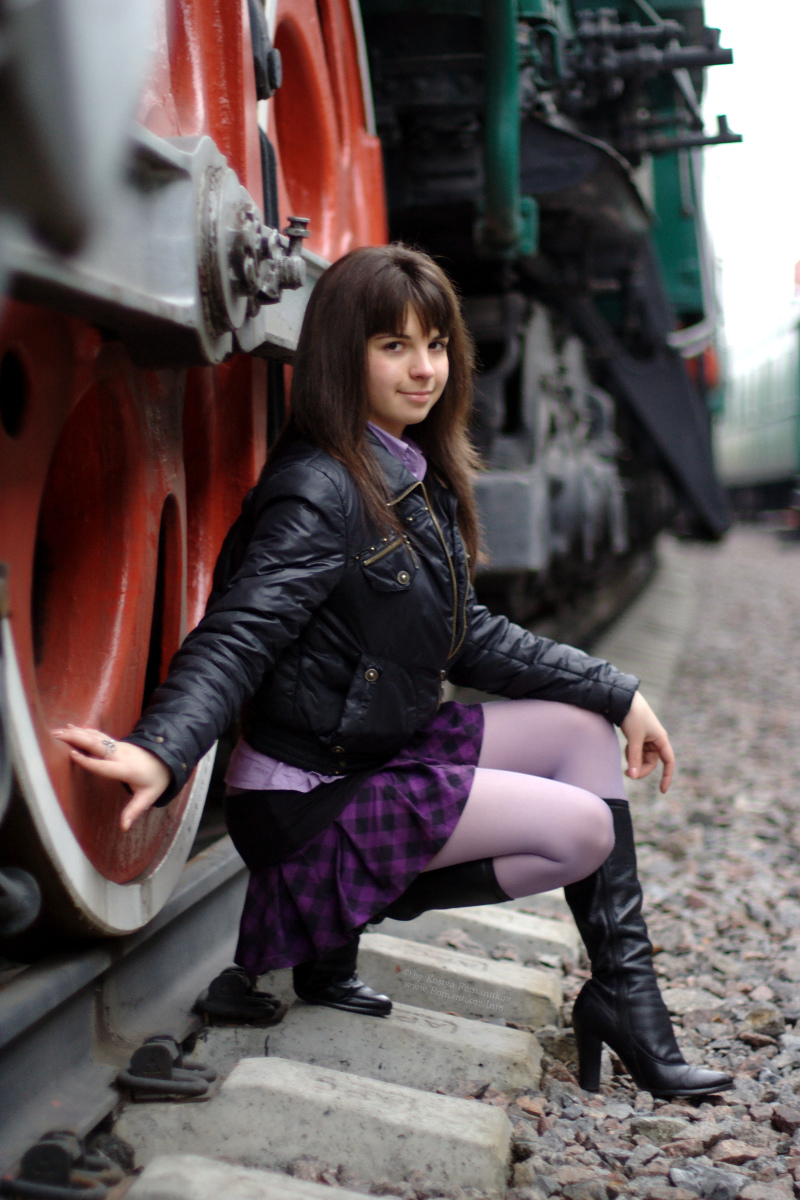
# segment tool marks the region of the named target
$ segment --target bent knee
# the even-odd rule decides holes
[[[586,875],[595,870],[608,858],[614,847],[615,839],[613,817],[609,806],[601,799],[587,793],[587,800],[582,827],[581,846],[581,859],[583,865],[587,865]]]

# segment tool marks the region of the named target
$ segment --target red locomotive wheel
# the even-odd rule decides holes
[[[5,380],[0,452],[0,558],[9,565],[10,617],[4,630],[12,753],[30,818],[51,865],[52,878],[41,880],[65,924],[106,932],[135,928],[150,917],[174,885],[175,871],[166,864],[172,850],[186,858],[199,816],[197,794],[205,792],[209,762],[170,810],[152,812],[126,836],[117,828],[123,790],[76,769],[48,729],[65,721],[100,726],[119,736],[128,731],[139,715],[146,692],[154,687],[186,630],[186,502],[180,421],[182,390],[179,374],[135,372],[119,346],[103,343],[98,333],[78,321],[31,306],[7,304],[0,330],[0,370]],[[60,891],[72,902],[65,910]]]
[[[359,56],[359,30],[353,25],[357,14],[346,0],[278,0],[273,39],[282,56],[284,81],[270,103],[269,134],[277,149],[279,206],[282,218],[289,213],[311,217],[309,248],[331,262],[357,246],[386,242],[388,235],[381,149],[372,127],[370,94],[363,55]]]

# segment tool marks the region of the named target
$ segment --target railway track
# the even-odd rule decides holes
[[[91,942],[84,948],[25,967],[8,965],[0,988],[0,1169],[8,1172],[29,1144],[50,1128],[71,1128],[83,1136],[120,1103],[113,1081],[133,1051],[150,1033],[167,1030],[182,1041],[197,1025],[189,1010],[198,993],[231,959],[246,882],[246,870],[228,839],[222,839],[186,864],[173,895],[156,918],[142,930],[124,938]]]
[[[314,1184],[269,1172],[304,1171],[301,1160],[316,1159],[340,1174],[327,1182],[391,1186],[401,1195],[403,1181],[439,1195],[458,1187],[478,1189],[480,1195],[504,1194],[519,1147],[503,1105],[475,1104],[474,1096],[536,1096],[542,1053],[534,1032],[560,1021],[562,963],[576,962],[578,939],[564,902],[555,895],[488,908],[429,913],[411,923],[387,922],[363,936],[360,965],[368,981],[392,995],[396,1008],[387,1020],[369,1020],[297,1003],[278,1027],[202,1028],[190,1009],[197,995],[231,960],[247,872],[227,837],[190,859],[166,908],[140,932],[27,967],[10,965],[0,980],[0,1168],[8,1176],[27,1147],[50,1128],[70,1128],[82,1137],[113,1116],[116,1134],[133,1147],[143,1174],[127,1193],[131,1200],[316,1195]],[[656,702],[664,695],[692,613],[693,578],[665,545],[652,583],[595,649],[642,676],[647,694]],[[179,1043],[200,1035],[194,1056],[215,1068],[219,1079],[208,1102],[123,1104],[113,1080],[146,1037],[166,1031]],[[291,1002],[290,971],[265,976],[260,985]]]

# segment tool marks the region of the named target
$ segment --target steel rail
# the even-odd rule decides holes
[[[0,1174],[12,1168],[29,1145],[52,1128],[69,1128],[83,1136],[116,1107],[121,1098],[112,1081],[137,1047],[154,1032],[168,1032],[181,1041],[200,1025],[190,1009],[197,994],[231,961],[247,878],[246,868],[226,836],[187,862],[174,892],[160,913],[142,930],[118,939],[99,939],[70,954],[53,957],[22,969],[0,988]]]

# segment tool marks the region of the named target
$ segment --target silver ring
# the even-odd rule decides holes
[[[102,741],[102,745],[106,747],[106,751],[102,758],[106,758],[115,751],[117,747],[115,742],[113,740],[104,738]]]

